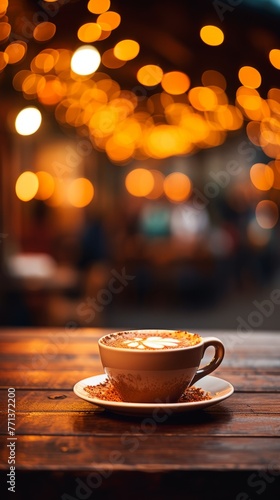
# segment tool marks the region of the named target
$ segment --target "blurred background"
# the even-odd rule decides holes
[[[62,326],[155,327],[201,329],[279,329],[280,319],[279,225],[280,181],[280,1],[276,0],[198,0],[194,2],[161,0],[130,2],[115,0],[0,0],[0,87],[1,179],[0,250],[1,254],[0,319],[2,326]]]

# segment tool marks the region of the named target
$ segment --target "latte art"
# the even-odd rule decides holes
[[[149,333],[133,332],[126,331],[128,332],[122,332],[116,335],[108,335],[106,338],[105,345],[112,347],[125,349],[142,351],[147,350],[163,350],[181,348],[194,346],[201,342],[201,337],[197,334],[190,333],[186,331],[173,331],[171,332],[165,331],[158,333],[150,331]]]
[[[122,343],[127,345],[127,347],[132,348],[143,349],[147,348],[156,349],[162,349],[166,347],[168,348],[177,347],[179,346],[180,342],[179,340],[171,338],[166,338],[159,336],[151,336],[143,340],[142,338],[136,337],[135,339],[131,340],[126,340]]]

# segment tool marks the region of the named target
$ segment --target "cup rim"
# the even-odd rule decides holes
[[[162,353],[168,353],[176,351],[180,351],[193,349],[199,347],[203,344],[203,337],[199,334],[194,333],[187,330],[180,329],[166,329],[162,328],[158,329],[154,328],[152,329],[146,328],[148,329],[129,329],[111,332],[104,335],[98,339],[98,345],[104,348],[112,351],[136,353],[141,355],[149,353],[149,354]],[[103,339],[109,336],[113,335],[118,335],[127,332],[135,333],[137,332],[141,333],[154,332],[185,332],[192,335],[197,335],[200,337],[200,341],[194,345],[180,347],[176,347],[169,349],[147,349],[143,350],[131,349],[126,348],[107,345],[103,342],[102,343]]]

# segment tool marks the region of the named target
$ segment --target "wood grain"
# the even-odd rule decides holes
[[[159,472],[179,470],[241,470],[266,470],[273,465],[279,464],[280,446],[280,440],[266,437],[255,437],[253,450],[251,437],[204,437],[144,434],[137,436],[129,433],[123,435],[106,437],[99,436],[21,436],[16,443],[18,469],[41,470],[77,470],[77,466],[83,470],[128,470],[152,472]],[[6,454],[1,446],[0,457],[0,462],[5,464]]]
[[[80,409],[91,411],[93,407],[93,404],[83,400],[75,395],[69,386],[68,390],[60,391],[51,390],[49,389],[36,391],[16,390],[16,408],[17,412],[29,412],[33,411],[37,412],[54,411],[79,411]],[[265,413],[280,414],[280,398],[278,394],[270,393],[248,393],[235,393],[228,399],[216,405],[217,411],[222,408],[226,407],[226,412],[247,412],[260,414]],[[5,413],[7,406],[7,390],[0,390],[0,411]]]
[[[198,471],[218,474],[233,470],[237,475],[244,471],[264,471],[279,465],[280,445],[280,334],[271,332],[239,333],[235,331],[227,332],[198,332],[205,336],[218,336],[226,345],[226,357],[214,374],[234,384],[235,392],[231,397],[202,411],[171,415],[160,424],[149,418],[121,417],[77,397],[72,390],[74,384],[81,379],[103,373],[98,350],[97,339],[110,330],[86,328],[82,329],[4,329],[0,331],[0,364],[1,368],[0,389],[0,469],[7,469],[7,388],[16,387],[16,448],[17,470],[25,474],[30,471],[33,475],[40,471],[58,471],[70,473],[74,471],[98,471],[110,470],[120,473],[171,473],[177,471]]]

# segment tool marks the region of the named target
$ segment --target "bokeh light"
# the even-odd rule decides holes
[[[261,84],[262,80],[260,73],[256,68],[249,66],[244,66],[242,67],[241,67],[238,73],[238,77],[242,85],[246,87],[254,89],[258,88]]]
[[[200,31],[200,36],[203,42],[208,45],[213,46],[217,46],[223,43],[224,40],[224,36],[223,31],[219,28],[215,26],[211,25],[205,25]]]
[[[102,56],[102,63],[105,67],[113,69],[119,68],[126,64],[126,61],[122,61],[119,59],[115,57],[113,49],[109,49],[103,53]]]
[[[39,183],[37,192],[36,193],[35,197],[36,199],[45,200],[49,199],[53,194],[55,189],[55,183],[54,179],[52,175],[45,171],[37,171],[36,174]]]
[[[258,189],[262,191],[267,191],[272,188],[274,180],[274,176],[273,169],[269,166],[265,164],[261,163],[256,163],[251,167],[250,172],[250,177],[253,185]]]
[[[86,23],[81,26],[78,30],[77,35],[80,41],[81,41],[85,43],[90,43],[99,39],[101,35],[102,31],[102,30],[101,26],[97,23],[89,22],[91,23]]]
[[[22,60],[26,53],[27,48],[27,44],[24,42],[12,42],[6,47],[5,52],[8,56],[8,60],[9,64],[15,64]]]
[[[89,75],[93,73],[97,70],[99,66],[101,61],[101,57],[99,51],[94,47],[89,45],[85,45],[77,49],[74,53],[71,59],[71,68],[76,74],[81,75]]]
[[[152,190],[146,196],[146,198],[153,200],[159,199],[164,193],[164,174],[160,171],[155,169],[151,169],[150,171],[153,176],[154,182],[154,184]]]
[[[7,53],[5,52],[0,51],[0,71],[2,71],[7,65],[9,61],[9,57]]]
[[[272,168],[274,177],[273,186],[274,189],[280,190],[280,160],[278,159],[276,160],[274,160],[268,163],[269,167]]]
[[[191,181],[187,175],[180,172],[173,172],[166,177],[164,181],[164,190],[165,194],[170,201],[175,202],[182,202],[188,199],[191,194],[192,189],[192,185]]]
[[[71,205],[77,208],[82,208],[90,204],[94,196],[94,187],[92,183],[88,179],[84,178],[77,178],[71,182],[68,188],[68,199]]]
[[[188,96],[191,104],[196,109],[202,111],[209,111],[213,110],[217,107],[218,103],[217,95],[211,88],[205,87],[193,87],[189,92]]]
[[[272,49],[269,53],[269,59],[271,63],[276,69],[280,69],[280,49]]]
[[[90,12],[94,14],[100,14],[107,11],[110,7],[110,0],[89,0],[87,7]]]
[[[183,94],[189,89],[190,85],[190,80],[188,76],[184,73],[179,71],[171,71],[173,72],[165,73],[162,78],[161,84],[164,90],[169,93],[174,95],[178,95]]]
[[[0,15],[3,16],[5,15],[8,7],[8,2],[9,4],[8,0],[1,0],[0,3]]]
[[[114,48],[114,53],[115,57],[123,61],[128,61],[134,59],[138,55],[140,50],[140,46],[139,43],[133,40],[129,39],[125,39],[117,43]]]
[[[203,85],[206,86],[216,86],[222,89],[222,90],[226,90],[227,84],[226,80],[223,74],[215,70],[207,70],[203,72],[201,79]]]
[[[35,173],[34,173],[30,171],[24,171],[18,178],[16,182],[15,189],[17,197],[22,201],[26,201],[25,202],[29,201],[34,198],[37,192],[39,186],[39,182],[38,178]]]
[[[10,36],[11,30],[11,25],[7,22],[0,22],[0,41],[3,42]]]
[[[56,25],[53,23],[46,21],[47,22],[42,22],[35,26],[33,33],[33,36],[36,41],[43,42],[50,40],[55,34],[56,32]]]
[[[256,219],[261,228],[267,229],[271,229],[277,224],[279,217],[279,210],[277,205],[274,201],[268,200],[262,200],[257,204],[256,209]]]
[[[143,197],[147,196],[152,192],[154,185],[154,178],[152,173],[148,170],[144,168],[136,168],[128,173],[125,179],[125,185],[128,192],[132,195],[136,197]]]
[[[97,19],[97,22],[103,31],[110,31],[115,29],[119,26],[121,21],[121,17],[117,12],[111,11],[107,11],[107,12],[100,14]]]
[[[137,78],[139,82],[140,83],[145,86],[150,87],[157,85],[161,82],[163,75],[163,71],[159,66],[150,64],[151,65],[146,65],[141,67],[138,71],[137,74]]]
[[[21,135],[26,136],[34,134],[39,128],[41,124],[42,118],[40,111],[34,107],[27,107],[20,111],[16,118],[15,125],[16,131]]]

